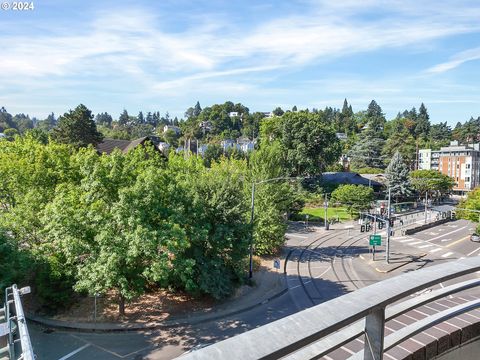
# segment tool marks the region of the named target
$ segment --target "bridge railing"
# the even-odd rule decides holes
[[[442,297],[480,285],[479,278],[464,281],[399,302],[410,295],[417,293],[434,285],[480,271],[480,257],[472,257],[439,265],[407,273],[376,283],[252,330],[183,356],[182,359],[277,359],[281,358],[294,359],[316,359],[344,345],[350,341],[364,334],[364,350],[352,356],[352,358],[375,359],[382,359],[384,352],[417,333],[447,319],[480,306],[480,299],[445,310],[406,327],[384,338],[385,321],[400,315],[410,310]]]
[[[1,335],[7,337],[7,347],[1,350],[7,353],[8,358],[12,360],[17,359],[28,360],[32,360],[35,358],[31,342],[21,301],[21,296],[30,292],[30,287],[25,287],[18,290],[17,285],[13,285],[5,289],[5,303],[2,309],[4,319],[5,319],[4,325],[2,328],[3,331]],[[0,357],[4,355],[1,353]],[[16,351],[18,349],[21,351]]]

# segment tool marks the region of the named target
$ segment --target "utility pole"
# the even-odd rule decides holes
[[[253,246],[254,226],[254,206],[255,186],[255,181],[253,181],[252,184],[251,205],[251,217],[250,221],[251,227],[250,246],[249,253],[250,251],[249,258],[249,279],[252,279],[253,275]]]
[[[426,225],[427,221],[427,217],[428,201],[428,191],[427,189],[425,196],[425,217],[424,222]]]
[[[325,210],[324,221],[325,225],[324,223],[325,230],[328,230],[327,219],[328,202],[327,201],[327,193],[325,193],[325,199],[324,206]]]
[[[390,234],[391,230],[390,226],[391,208],[391,189],[389,186],[388,193],[388,200],[387,219],[387,230],[386,249],[386,260],[387,264],[389,264],[390,258]]]

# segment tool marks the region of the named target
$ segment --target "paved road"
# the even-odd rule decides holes
[[[110,333],[87,333],[63,331],[48,329],[33,324],[29,325],[33,344],[39,359],[67,360],[102,359],[171,359],[194,347],[215,342],[294,313],[299,310],[327,300],[392,275],[375,272],[365,261],[359,261],[358,255],[368,252],[367,234],[360,234],[357,225],[352,229],[348,229],[344,224],[335,224],[328,233],[321,228],[311,227],[307,229],[301,225],[294,226],[287,235],[289,240],[287,244],[292,250],[288,264],[287,279],[290,291],[286,294],[258,308],[226,319],[193,326],[186,326],[148,332]],[[392,239],[392,248],[409,246],[417,251],[424,250],[428,252],[428,266],[439,261],[444,261],[462,257],[480,255],[480,244],[472,243],[466,238],[472,231],[473,225],[463,220],[459,220],[407,237],[397,236]]]

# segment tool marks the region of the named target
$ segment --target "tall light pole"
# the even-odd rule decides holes
[[[388,191],[388,200],[387,219],[387,228],[386,251],[386,260],[387,264],[389,263],[390,259],[390,234],[391,230],[390,227],[391,207],[391,189],[389,186]]]
[[[425,216],[424,222],[426,225],[427,221],[427,217],[428,201],[428,190],[426,190],[425,197],[425,214],[424,218]]]
[[[325,193],[324,210],[325,208],[324,222],[324,226],[325,230],[328,230],[327,220],[328,206],[327,193]]]
[[[254,233],[253,235],[254,217],[254,207],[255,187],[255,182],[252,182],[251,197],[251,218],[250,216],[251,231],[250,242],[249,247],[250,245],[249,254],[249,278],[250,280],[253,276],[253,239]]]
[[[253,278],[253,248],[254,226],[254,207],[255,192],[256,186],[263,183],[276,181],[283,180],[289,180],[296,179],[294,180],[305,179],[301,177],[277,177],[256,182],[252,180],[251,197],[251,214],[250,221],[251,229],[249,247],[249,279]]]

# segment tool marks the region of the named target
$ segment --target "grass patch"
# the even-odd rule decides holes
[[[309,215],[309,221],[323,221],[325,212],[325,209],[322,207],[307,207],[302,210],[299,215],[304,219],[307,214]],[[347,220],[351,220],[352,218],[348,212],[347,207],[329,207],[327,210],[327,219],[337,218],[341,221]]]

